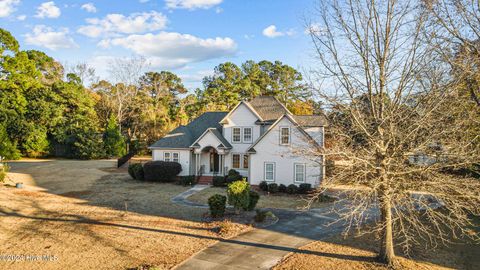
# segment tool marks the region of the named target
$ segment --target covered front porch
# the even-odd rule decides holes
[[[209,128],[191,145],[192,153],[192,174],[199,176],[224,176],[228,170],[228,169],[225,163],[226,157],[232,147],[230,144],[216,128]]]
[[[201,149],[194,149],[192,152],[192,156],[194,167],[194,175],[215,176],[224,176],[228,170],[228,168],[225,164],[225,157],[229,152],[224,149],[218,149],[212,146],[207,146]]]

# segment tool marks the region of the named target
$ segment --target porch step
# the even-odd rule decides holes
[[[212,184],[213,178],[213,176],[200,176],[199,181],[198,179],[198,184]]]

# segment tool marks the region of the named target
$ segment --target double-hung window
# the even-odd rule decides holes
[[[290,143],[290,128],[288,127],[281,127],[280,130],[280,144],[283,145],[289,145]]]
[[[250,127],[247,127],[243,128],[243,142],[246,143],[251,143],[252,141],[252,128]]]
[[[237,169],[241,168],[240,167],[240,154],[233,154],[232,157],[232,168]]]
[[[165,152],[164,155],[164,161],[165,161],[169,162],[171,158],[171,156],[169,152]]]
[[[172,154],[172,160],[175,162],[179,162],[179,153],[175,152],[173,153]]]
[[[236,143],[240,143],[241,141],[241,128],[235,127],[236,128],[232,128],[232,142]]]
[[[295,182],[305,182],[306,168],[305,164],[294,163],[294,178]]]
[[[266,162],[264,165],[264,180],[268,182],[271,182],[275,181],[275,163],[271,162]]]
[[[244,169],[248,169],[249,167],[249,156],[247,155],[243,155],[243,167]]]

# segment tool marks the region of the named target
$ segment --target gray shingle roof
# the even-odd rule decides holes
[[[326,118],[322,115],[294,115],[293,117],[298,124],[302,127],[313,127],[326,126],[327,122]]]
[[[265,121],[271,121],[273,122],[286,113],[290,113],[287,108],[280,103],[275,97],[269,96],[258,96],[248,102],[261,117]]]
[[[172,131],[149,147],[154,148],[189,148],[191,144],[197,140],[208,128],[215,128],[220,135],[221,126],[219,123],[227,114],[227,112],[206,112],[201,115],[185,126],[180,126]]]
[[[212,131],[221,142],[223,145],[223,147],[230,148],[232,148],[232,146],[224,137],[218,129],[213,129]]]

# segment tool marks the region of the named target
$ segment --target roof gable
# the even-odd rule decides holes
[[[262,136],[261,136],[248,148],[247,152],[250,153],[256,153],[256,151],[254,148],[258,143],[262,141],[262,139],[266,137],[284,118],[288,119],[302,134],[304,134],[308,141],[317,147],[321,147],[302,127],[298,124],[292,116],[288,114],[284,114],[283,116],[278,118]]]
[[[248,102],[244,101],[240,101],[220,122],[222,124],[223,124],[227,123],[229,118],[233,115],[235,111],[243,105],[244,106],[248,108],[252,113],[259,121],[263,121],[262,117],[257,113],[257,112]]]
[[[201,143],[200,143],[205,136],[209,133],[212,133],[217,139],[219,143],[220,144],[216,147],[219,148],[223,148],[228,149],[232,148],[232,146],[222,135],[216,128],[208,128],[201,136],[192,143],[191,147],[192,147],[196,148],[201,147]]]

